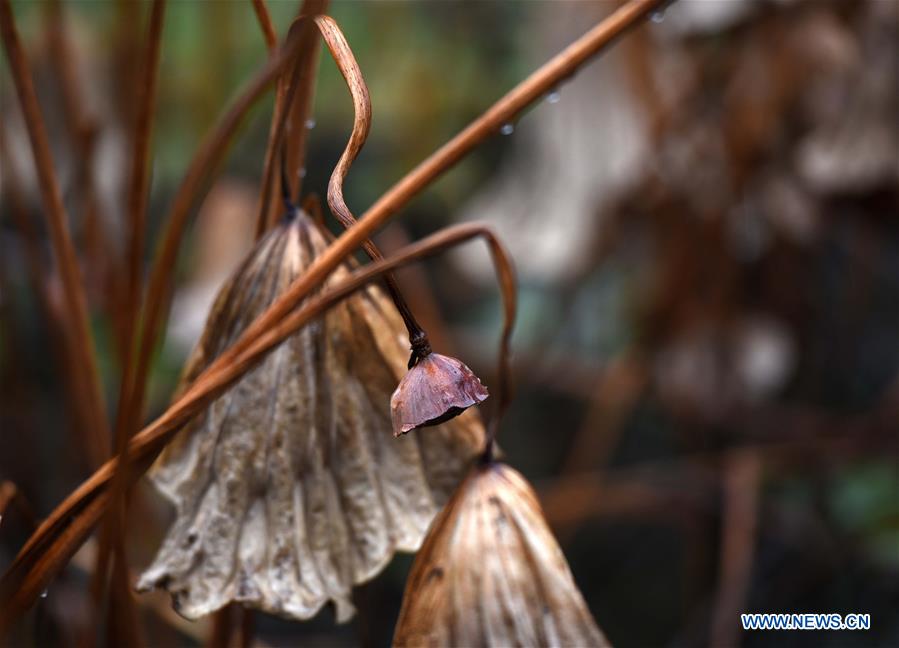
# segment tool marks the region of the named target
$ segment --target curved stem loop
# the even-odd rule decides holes
[[[288,39],[299,39],[308,22],[313,21],[318,29],[349,89],[354,104],[354,123],[349,139],[330,177],[327,195],[328,204],[334,216],[344,228],[351,228],[357,221],[346,203],[343,192],[343,184],[349,170],[365,143],[371,126],[371,105],[369,92],[360,68],[344,35],[334,20],[326,15],[305,15],[296,19],[290,28]],[[289,181],[285,174],[286,156],[283,146],[291,106],[303,78],[301,71],[302,61],[298,61],[283,100],[272,135],[263,175],[263,192],[257,224],[257,236],[264,230],[270,199],[268,195],[275,158],[274,151],[281,150],[282,196],[288,209],[293,205]],[[382,277],[388,292],[407,328],[412,353],[408,364],[410,368],[431,352],[428,336],[419,324],[402,294],[392,272]],[[372,261],[384,258],[370,238],[360,244]]]

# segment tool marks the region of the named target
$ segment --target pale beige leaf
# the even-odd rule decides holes
[[[518,472],[499,462],[475,466],[431,527],[410,574],[394,639],[395,646],[552,646],[603,647],[609,645],[594,621],[572,577],[565,558],[546,523],[533,490]]]
[[[140,579],[139,588],[166,587],[177,611],[192,619],[218,609],[232,601],[299,619],[311,618],[328,600],[335,603],[339,622],[352,617],[351,587],[375,576],[397,551],[417,551],[433,517],[457,485],[483,443],[484,430],[477,416],[470,412],[441,426],[393,439],[389,398],[406,369],[408,344],[401,318],[377,287],[372,287],[341,303],[283,343],[196,419],[168,446],[150,473],[155,485],[175,504],[177,517],[155,559]],[[221,291],[184,377],[187,383],[239,336],[245,327],[326,247],[329,238],[305,214],[299,213],[264,237]],[[338,281],[348,273],[346,267],[338,269],[328,281]]]

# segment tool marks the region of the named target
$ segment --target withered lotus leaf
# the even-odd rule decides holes
[[[473,414],[457,418],[427,435],[410,435],[398,440],[391,435],[390,395],[406,368],[409,347],[401,318],[376,286],[351,296],[286,340],[179,433],[149,473],[156,486],[176,507],[176,518],[154,560],[137,583],[140,590],[161,586],[170,591],[177,612],[194,619],[232,602],[299,619],[311,618],[327,601],[334,601],[338,622],[352,617],[351,587],[375,576],[397,551],[417,551],[433,517],[463,477],[484,439],[483,427]],[[262,239],[219,293],[203,335],[186,369],[182,384],[188,384],[327,247],[329,238],[312,219],[298,210]],[[328,281],[339,281],[349,270],[342,266]]]
[[[467,366],[457,359],[432,352],[417,362],[403,378],[391,397],[391,413],[393,421],[394,434],[398,436],[420,427],[437,425],[457,416],[469,407],[485,400],[489,394],[477,377]]]
[[[507,465],[492,462],[475,466],[434,522],[413,564],[395,633],[394,646],[448,646],[555,646],[604,647],[609,645],[593,619],[577,587],[565,559],[542,514],[536,495],[523,477]]]

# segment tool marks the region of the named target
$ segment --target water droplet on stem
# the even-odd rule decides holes
[[[510,123],[504,123],[500,129],[501,134],[506,136],[511,135],[514,131],[514,124]]]
[[[316,120],[311,118],[308,118],[305,123],[305,127],[310,130],[316,127]]]
[[[558,103],[561,97],[560,90],[554,89],[548,93],[546,97],[546,101],[551,104]]]

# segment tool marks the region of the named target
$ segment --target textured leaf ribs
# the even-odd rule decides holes
[[[177,435],[149,473],[156,486],[175,505],[177,516],[154,561],[139,580],[139,589],[166,588],[180,614],[193,619],[234,602],[299,619],[311,618],[328,601],[335,603],[338,622],[352,617],[351,587],[374,577],[397,551],[417,551],[433,517],[450,496],[484,443],[484,429],[472,412],[424,432],[393,438],[389,398],[406,370],[408,343],[401,318],[377,287],[371,287],[342,302],[286,340]],[[186,386],[254,320],[328,246],[329,238],[310,217],[298,210],[263,237],[220,292],[181,383]],[[329,278],[329,284],[347,277],[348,266],[342,266]]]
[[[502,463],[485,463],[474,468],[438,517],[412,567],[394,637],[394,646],[586,646],[606,648],[610,645],[597,626],[574,581],[563,554],[546,523],[533,489],[517,471]]]

